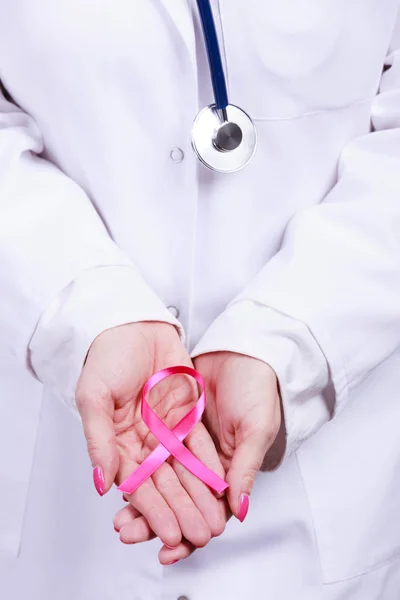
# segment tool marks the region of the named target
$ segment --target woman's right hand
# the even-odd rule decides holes
[[[77,406],[81,416],[93,467],[96,487],[101,496],[116,482],[118,486],[146,457],[158,443],[141,418],[141,395],[144,384],[156,372],[167,367],[179,365],[194,366],[173,325],[157,322],[140,322],[109,329],[98,336],[91,346],[77,386],[76,395]],[[211,537],[222,534],[225,526],[225,514],[223,504],[208,487],[187,471],[178,461],[170,459],[161,466],[152,477],[139,487],[129,498],[132,508],[144,517],[152,531],[168,546],[176,547],[183,538],[198,548],[206,545]],[[171,428],[190,410],[199,397],[195,381],[184,375],[175,375],[159,383],[150,394],[150,404],[164,422]],[[224,472],[213,442],[202,423],[198,423],[185,440],[185,445],[203,462],[223,478]]]

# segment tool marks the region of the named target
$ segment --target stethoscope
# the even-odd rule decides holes
[[[238,107],[229,103],[226,79],[223,68],[220,48],[211,6],[210,0],[197,0],[198,8],[206,47],[215,102],[202,110],[195,119],[192,130],[192,146],[198,158],[205,166],[214,171],[224,173],[230,173],[240,170],[248,164],[254,155],[257,143],[257,133],[253,122],[247,113]]]

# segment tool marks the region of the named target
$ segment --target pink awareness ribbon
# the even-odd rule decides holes
[[[144,482],[172,455],[194,475],[218,493],[222,493],[229,485],[199,460],[186,448],[182,442],[200,420],[204,411],[206,399],[204,380],[201,374],[192,368],[184,366],[178,366],[165,369],[156,373],[148,380],[143,389],[142,396],[141,412],[143,420],[149,429],[156,437],[160,443],[134,472],[117,488],[130,495]],[[147,401],[148,394],[155,385],[164,379],[174,374],[185,374],[194,378],[200,386],[202,391],[200,397],[194,406],[171,431],[150,407]]]

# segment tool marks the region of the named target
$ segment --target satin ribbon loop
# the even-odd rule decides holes
[[[204,411],[206,399],[204,380],[201,374],[194,369],[184,366],[177,366],[165,369],[155,374],[148,380],[143,388],[141,410],[142,417],[149,430],[153,433],[160,443],[134,472],[120,485],[118,489],[128,494],[132,494],[143,483],[172,455],[190,472],[218,493],[222,493],[229,485],[190,452],[182,442],[200,420]],[[201,394],[195,405],[178,423],[172,430],[160,419],[147,402],[147,398],[152,388],[165,378],[177,374],[185,374],[194,378],[201,388]]]

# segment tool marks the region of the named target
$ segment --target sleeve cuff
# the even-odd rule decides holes
[[[94,339],[103,331],[124,324],[143,321],[158,321],[172,324],[176,327],[181,338],[184,343],[184,332],[180,323],[169,311],[158,297],[147,285],[137,270],[129,266],[105,266],[86,270],[57,296],[43,314],[32,338],[29,348],[31,366],[40,381],[71,408],[76,411],[75,398],[75,389],[87,353]]]
[[[231,304],[214,322],[191,353],[193,358],[202,354],[219,351],[228,351],[247,355],[258,359],[268,364],[275,372],[279,381],[286,431],[286,445],[279,460],[291,454],[326,422],[331,418],[333,412],[332,397],[328,364],[324,355],[316,341],[305,324],[266,306],[251,300],[241,300]]]

